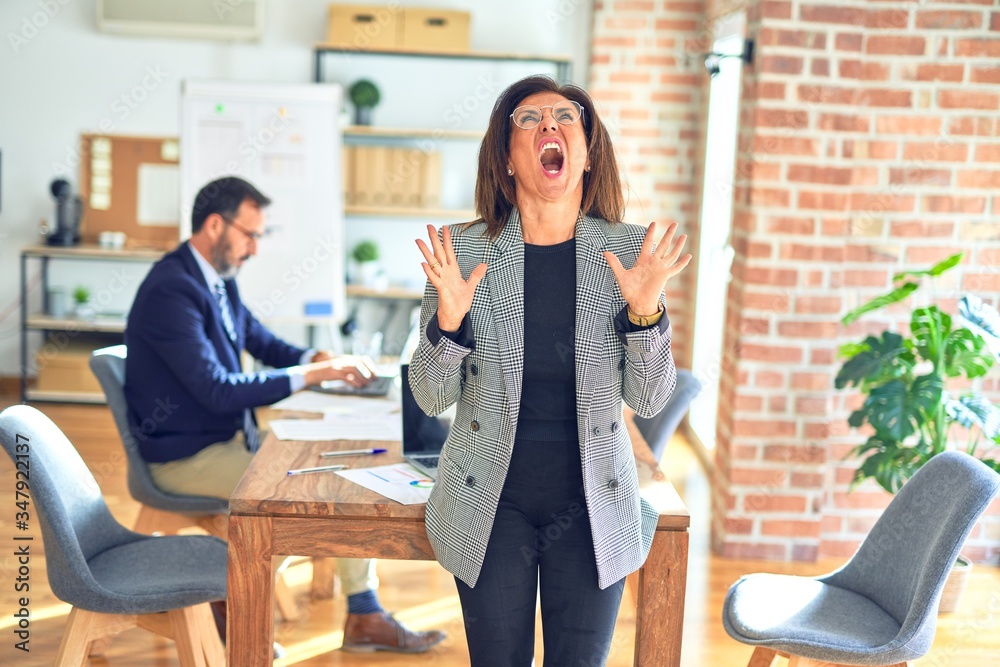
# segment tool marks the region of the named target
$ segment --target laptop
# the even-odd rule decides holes
[[[379,397],[386,396],[392,386],[394,376],[377,376],[361,388],[340,380],[325,381],[319,385],[309,387],[309,389],[322,393],[341,395],[371,397]]]
[[[444,421],[436,417],[428,416],[418,405],[411,391],[408,380],[408,364],[403,364],[401,368],[402,417],[403,421],[402,438],[402,448],[404,459],[433,480],[437,480],[439,457],[448,432],[448,427]]]

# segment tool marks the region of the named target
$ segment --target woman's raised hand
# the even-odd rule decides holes
[[[678,225],[672,222],[657,244],[654,240],[654,224],[649,225],[634,267],[626,270],[616,256],[610,252],[603,253],[616,278],[622,295],[633,312],[640,315],[651,315],[658,311],[659,295],[664,289],[666,282],[681,272],[691,260],[691,253],[680,257],[681,250],[687,239],[687,235],[681,235],[674,244],[673,237]]]
[[[455,256],[448,226],[443,227],[442,239],[433,225],[428,225],[427,229],[431,245],[430,249],[420,238],[415,241],[425,260],[421,265],[428,279],[438,292],[438,324],[442,331],[454,331],[458,330],[466,313],[470,310],[476,288],[486,273],[487,266],[484,262],[475,267],[467,281],[463,277]]]

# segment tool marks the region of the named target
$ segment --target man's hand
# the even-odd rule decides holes
[[[306,386],[315,385],[325,381],[334,380],[341,380],[357,387],[363,387],[376,375],[377,371],[373,362],[368,356],[352,356],[348,355],[337,357],[332,356],[328,359],[308,364],[303,367]],[[325,353],[317,353],[314,358],[320,354]]]
[[[312,363],[316,363],[333,360],[335,356],[332,351],[326,350],[319,350],[312,356],[310,360]]]

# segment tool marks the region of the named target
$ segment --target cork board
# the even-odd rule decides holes
[[[167,250],[176,246],[179,239],[179,146],[177,137],[147,137],[83,134],[81,138],[80,191],[85,204],[80,236],[85,243],[97,243],[99,235],[103,231],[123,232],[127,235],[126,248],[153,248]]]

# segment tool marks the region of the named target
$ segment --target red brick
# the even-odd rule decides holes
[[[843,285],[851,287],[884,287],[888,284],[889,272],[882,270],[872,270],[850,269],[844,272],[844,276]]]
[[[803,352],[801,348],[789,346],[742,344],[740,348],[739,358],[751,361],[761,361],[785,363],[789,362],[800,363],[803,358]]]
[[[943,108],[954,108],[996,110],[1000,107],[1000,94],[976,91],[958,90],[939,90],[937,94],[938,105]]]
[[[792,389],[804,389],[810,391],[818,391],[830,389],[833,385],[833,376],[827,373],[803,373],[792,373]],[[840,297],[815,297],[818,298],[824,298],[832,300],[840,301]],[[837,310],[840,310],[839,305]]]
[[[801,463],[813,463],[820,464],[826,462],[826,453],[823,447],[815,445],[768,445],[764,447],[764,460],[769,461],[777,461]]]
[[[800,520],[796,521],[790,520],[766,520],[761,522],[761,534],[765,536],[774,536],[818,538],[820,533],[820,525],[819,521],[814,521]]]
[[[800,17],[802,21],[832,24],[863,25],[865,20],[866,13],[863,8],[847,7],[832,4],[830,5],[804,5],[800,7]]]
[[[795,299],[795,305],[794,312],[802,314],[828,314],[839,313],[842,307],[842,301],[840,296],[797,296]]]
[[[876,121],[876,133],[881,135],[887,133],[909,135],[938,135],[941,131],[942,121],[941,117],[922,116],[877,116]]]
[[[957,183],[959,187],[968,188],[985,188],[995,190],[1000,190],[1000,171],[974,170],[961,170],[958,174]]]
[[[836,322],[787,321],[778,323],[778,335],[789,338],[804,338],[808,339],[831,338],[836,337],[840,331],[840,325]]]
[[[692,101],[692,94],[685,92],[659,91],[655,91],[650,95],[652,102],[673,102],[683,104],[690,104]]]
[[[787,1],[769,0],[763,0],[760,4],[760,9],[762,18],[782,19],[790,19],[792,15],[792,3]]]
[[[830,105],[838,104],[843,105],[856,105],[859,91],[855,88],[841,88],[830,86],[823,86],[807,84],[798,85],[797,91],[798,99],[801,101],[813,104]]]
[[[838,533],[842,531],[843,518],[835,515],[824,515],[821,519],[821,529],[823,534],[834,533]]]
[[[986,197],[961,197],[928,195],[923,196],[922,210],[926,212],[949,213],[963,213],[978,214],[985,212],[986,202]]]
[[[922,64],[917,67],[916,79],[920,81],[940,81],[959,82],[963,80],[964,74],[964,64]]]
[[[951,184],[951,171],[940,169],[898,168],[891,168],[889,174],[889,180],[890,184],[903,184],[934,185],[947,186]]]
[[[886,64],[881,63],[857,60],[841,60],[838,65],[838,71],[840,78],[884,81],[890,79],[890,67]]]
[[[747,310],[756,311],[764,311],[778,313],[785,313],[789,311],[789,299],[787,295],[781,294],[770,294],[746,291],[743,295],[743,308]]]
[[[777,436],[795,436],[795,422],[789,421],[779,421],[772,419],[734,419],[732,426],[733,438],[740,438],[768,437]]]
[[[750,513],[762,512],[791,512],[800,513],[805,511],[807,507],[807,498],[803,495],[797,495],[791,496],[771,494],[748,494],[744,497],[743,510]]]
[[[818,129],[835,131],[856,132],[861,132],[865,133],[869,132],[871,121],[871,117],[867,115],[844,114],[830,113],[821,113],[818,118]]]
[[[788,479],[788,473],[785,469],[771,468],[734,468],[730,470],[729,481],[733,484],[745,486],[763,486],[775,488],[785,486]]]
[[[751,543],[724,541],[718,549],[720,555],[725,558],[783,561],[787,559],[787,548],[783,541],[781,544]]]
[[[654,55],[646,54],[641,54],[636,56],[635,64],[639,67],[673,67],[677,65],[677,59],[673,56],[658,54]],[[595,39],[595,47],[596,45],[596,37]]]
[[[614,0],[614,9],[617,11],[631,11],[650,12],[654,10],[655,4],[652,0]]]
[[[609,80],[612,83],[647,84],[651,83],[651,77],[649,71],[617,71],[610,73]]]
[[[842,262],[844,258],[844,250],[843,245],[832,246],[790,243],[781,245],[779,256],[782,260],[805,261],[814,261],[828,263],[835,263]]]
[[[809,115],[807,111],[801,110],[769,109],[757,107],[754,113],[754,125],[758,127],[772,127],[803,128],[808,125]]]
[[[849,494],[847,493],[833,493],[833,506],[838,508],[849,509],[884,509],[888,504],[892,497],[885,491],[873,491],[855,490]]]
[[[762,46],[770,45],[823,50],[826,45],[826,33],[821,31],[794,30],[780,29],[768,27],[761,27],[757,34],[757,45]]]
[[[908,90],[876,89],[864,89],[859,92],[857,100],[859,104],[863,106],[880,107],[912,107],[912,91]]]
[[[762,388],[774,388],[783,387],[785,383],[785,379],[783,373],[774,371],[758,370],[755,375],[755,385]]]
[[[735,410],[743,412],[760,412],[763,408],[763,398],[759,396],[739,395],[735,397],[734,408]]]
[[[813,209],[835,211],[846,210],[848,206],[848,200],[847,195],[839,192],[822,192],[800,191],[798,197],[798,207],[802,209]]]
[[[981,83],[1000,84],[1000,66],[971,66],[971,81],[975,83]]]
[[[790,202],[790,192],[786,189],[764,188],[752,187],[749,192],[748,203],[754,206],[767,206],[788,207]]]
[[[764,242],[750,242],[747,247],[746,252],[746,257],[757,259],[767,259],[772,257],[772,244]]]
[[[994,273],[972,274],[966,273],[962,279],[962,285],[963,289],[975,292],[988,291],[1000,291],[1000,273]]]
[[[846,559],[851,557],[856,552],[861,541],[860,539],[852,540],[833,540],[825,539],[820,541],[819,550],[819,558],[829,558]]]
[[[846,246],[847,261],[852,262],[886,262],[895,263],[899,257],[898,248],[892,247],[877,246],[869,244],[860,245],[856,244],[850,244]]]
[[[924,37],[916,36],[886,35],[869,35],[866,40],[865,52],[875,54],[886,54],[895,56],[904,55],[924,55],[926,48],[926,41]]]
[[[824,77],[829,76],[830,72],[830,64],[828,59],[824,58],[814,59],[811,63],[810,71],[812,75]]]
[[[899,29],[908,27],[909,16],[909,12],[904,9],[887,9],[885,10],[868,10],[865,23],[866,28],[883,29]]]
[[[783,100],[786,96],[786,87],[784,82],[772,82],[757,82],[757,96],[761,99],[774,99]]]
[[[993,162],[1000,162],[1000,144],[988,144],[986,145],[980,145],[976,147],[974,160],[978,162],[980,161]]]
[[[843,156],[847,157],[866,158],[870,159],[887,160],[895,159],[898,151],[897,142],[891,141],[851,140],[845,140],[843,143]]]
[[[946,222],[904,221],[892,221],[890,228],[890,237],[952,237],[954,234],[954,223]]]
[[[766,227],[766,231],[771,234],[807,235],[811,235],[815,234],[815,220],[808,218],[772,217],[767,220]]]
[[[990,31],[1000,31],[1000,12],[992,12],[990,19]]]
[[[818,155],[818,142],[814,139],[799,137],[790,137],[755,135],[753,139],[753,153],[759,153],[781,155],[809,155],[814,156]]]
[[[850,195],[850,209],[856,211],[913,211],[915,204],[915,197],[911,195],[892,195],[884,193],[872,194],[855,192]]]
[[[748,535],[752,533],[754,522],[752,519],[744,518],[740,518],[726,517],[724,520],[724,529],[727,534],[743,534]]]
[[[759,71],[765,73],[794,75],[802,72],[804,62],[802,57],[777,55],[761,56],[755,65]]]
[[[968,159],[968,144],[954,143],[948,144],[941,142],[909,142],[904,145],[903,156],[905,160],[927,161],[964,162]]]
[[[633,37],[621,36],[614,36],[605,35],[594,37],[592,41],[592,46],[597,49],[606,47],[610,49],[634,49],[636,46],[636,39]]]
[[[863,41],[863,35],[859,33],[838,33],[835,38],[835,48],[840,51],[861,52]]]
[[[947,11],[917,11],[916,16],[916,28],[927,29],[966,30],[981,27],[983,22],[982,12],[945,10]]]
[[[783,396],[771,396],[768,401],[768,412],[776,414],[783,414],[787,412],[787,399]]]
[[[693,32],[699,28],[701,23],[700,19],[657,19],[655,22],[655,30],[661,31]]]
[[[980,38],[970,38],[968,39],[956,39],[954,43],[954,50],[955,56],[962,57],[1000,57],[1000,39]]]
[[[669,0],[664,3],[664,9],[669,12],[689,13],[700,14],[704,11],[704,5],[700,2],[677,1]]]
[[[803,436],[808,439],[817,440],[821,440],[829,437],[830,433],[831,425],[824,423],[806,423],[804,426],[804,431]]]

